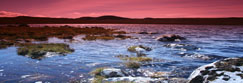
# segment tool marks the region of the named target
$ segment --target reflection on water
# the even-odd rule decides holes
[[[82,40],[83,35],[75,37],[73,42],[66,41],[55,38],[51,38],[46,42],[53,43],[64,43],[69,44],[71,48],[75,49],[75,52],[71,53],[66,56],[55,56],[41,60],[36,60],[16,55],[17,47],[10,47],[6,49],[0,49],[0,82],[34,82],[38,81],[47,82],[68,82],[72,80],[79,80],[86,79],[90,78],[89,72],[94,69],[100,67],[120,67],[124,66],[121,64],[123,61],[115,57],[120,54],[131,55],[132,53],[127,51],[127,48],[134,45],[142,45],[150,47],[154,50],[145,53],[156,61],[156,59],[165,60],[160,62],[154,62],[150,64],[143,65],[141,69],[151,69],[155,71],[166,71],[173,72],[175,77],[182,77],[187,78],[192,71],[199,66],[206,64],[225,57],[242,57],[243,51],[243,36],[241,31],[243,31],[243,26],[226,26],[218,25],[220,26],[208,25],[157,25],[123,24],[73,24],[69,26],[81,27],[90,26],[98,26],[108,28],[113,28],[125,31],[130,32],[128,35],[137,37],[139,39],[113,40],[106,41],[102,40],[90,41],[86,41]],[[173,44],[186,44],[194,46],[198,50],[193,50],[189,47],[184,46],[180,47],[169,47],[163,46],[171,44],[170,42],[164,42],[156,41],[155,38],[163,34],[177,34],[187,38],[187,40],[179,42],[173,42]],[[157,34],[138,34],[133,32],[144,32],[159,33]],[[206,57],[214,57],[211,59],[202,59]],[[33,26],[47,26],[45,25],[30,25]],[[59,25],[47,25],[50,26],[62,26],[58,24]],[[188,48],[190,50],[184,50]]]

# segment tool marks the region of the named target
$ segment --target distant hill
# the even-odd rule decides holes
[[[243,18],[140,18],[142,19],[134,18],[128,18],[116,16],[108,15],[104,16],[96,17],[89,17],[71,18],[58,18],[40,17],[30,17],[26,16],[12,17],[0,17],[0,24],[181,24],[200,25],[243,25]]]
[[[83,20],[126,20],[130,18],[119,17],[117,16],[105,15],[107,16],[94,17],[81,17],[76,19]]]

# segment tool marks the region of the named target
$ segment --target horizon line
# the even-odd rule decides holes
[[[125,18],[132,19],[151,19],[149,18],[154,19],[168,19],[166,18],[170,19],[174,19],[173,18],[177,19],[182,18],[243,18],[243,17],[232,17],[234,16],[230,17],[151,17],[137,18],[126,17],[114,15],[103,15],[99,16],[83,16],[75,18],[67,17],[45,17],[31,16],[22,16],[8,17],[0,17],[1,18],[10,18],[25,17],[32,17],[36,18],[34,17],[39,18],[60,18],[73,19],[77,19],[85,17],[96,18],[108,16],[115,17]]]

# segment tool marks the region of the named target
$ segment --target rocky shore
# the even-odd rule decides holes
[[[183,69],[167,70],[159,70],[159,68],[174,67],[179,67],[185,65],[172,65],[169,63],[179,63],[183,64],[184,62],[171,61],[163,58],[159,58],[164,54],[158,55],[150,55],[156,48],[150,47],[149,44],[144,44],[140,43],[127,46],[121,49],[126,51],[120,53],[114,53],[114,55],[111,55],[112,59],[116,59],[122,61],[116,66],[106,66],[94,67],[95,69],[86,77],[91,78],[86,82],[99,83],[221,83],[242,83],[243,77],[243,58],[229,58],[215,55],[201,54],[200,52],[203,48],[196,44],[190,43],[186,37],[176,34],[167,34],[157,35],[160,33],[150,32],[137,32],[134,34],[141,35],[149,35],[152,41],[159,43],[157,48],[164,48],[162,50],[174,51],[168,57],[179,57],[186,60],[195,60],[199,62],[209,61],[207,63],[214,61],[213,63],[196,68],[201,65],[199,65],[186,72],[187,68]],[[122,41],[126,39],[130,40],[141,40],[138,38],[136,38],[126,32],[113,29],[108,29],[100,27],[91,27],[77,28],[68,26],[54,27],[47,27],[48,29],[41,27],[33,27],[22,25],[18,27],[11,26],[0,28],[1,32],[0,41],[0,49],[4,49],[13,46],[17,46],[17,54],[23,56],[36,60],[42,60],[42,59],[54,56],[64,56],[72,53],[76,51],[69,44],[71,43],[40,43],[44,41],[48,41],[50,37],[53,37],[65,40],[69,40],[70,42],[75,41],[75,37],[84,42],[101,41],[110,41],[108,40]],[[31,77],[31,75],[25,75],[21,78],[26,78]],[[66,33],[58,29],[63,29],[70,32]],[[19,27],[23,29],[23,31],[16,31]],[[38,34],[38,30],[42,30],[44,31]],[[83,37],[76,37],[81,35]],[[191,73],[192,69],[194,71]]]

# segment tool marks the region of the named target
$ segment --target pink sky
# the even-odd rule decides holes
[[[0,17],[4,17],[21,16],[23,15],[27,16],[50,17],[59,17],[76,18],[84,16],[92,16],[113,15],[134,18],[154,17],[157,18],[166,18],[189,17],[243,17],[243,0],[1,0],[0,5]]]

